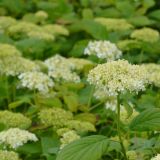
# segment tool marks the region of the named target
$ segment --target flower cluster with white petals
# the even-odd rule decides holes
[[[48,70],[48,74],[49,76],[54,78],[55,79],[60,80],[62,79],[66,81],[79,82],[80,82],[80,77],[74,72],[72,71],[75,69],[75,65],[72,63],[67,59],[59,55],[55,55],[55,56],[50,58],[46,60],[45,61],[46,67],[47,65],[49,72]]]
[[[151,158],[151,160],[160,160],[160,154],[157,154],[155,157]]]
[[[23,73],[18,76],[19,80],[20,78],[20,83],[19,87],[25,87],[31,90],[37,90],[41,93],[45,93],[44,94],[49,92],[50,88],[52,88],[54,85],[54,83],[50,77],[49,77],[45,74],[41,72],[25,72],[27,73]]]
[[[11,149],[16,149],[29,141],[34,141],[34,142],[38,141],[37,137],[35,136],[36,135],[25,130],[22,130],[18,128],[10,128],[10,129],[0,132],[0,144],[4,145],[6,147],[13,148]]]
[[[114,43],[112,43],[109,41],[104,41],[100,40],[102,41],[91,41],[89,42],[87,47],[85,48],[84,53],[86,55],[94,55],[101,59],[105,59],[109,61],[117,59],[121,57],[122,53],[117,47]]]
[[[157,87],[160,87],[160,64],[148,63],[146,64],[142,64],[142,65],[148,72],[148,80]]]
[[[113,61],[103,64],[99,64],[98,66],[91,70],[88,76],[88,82],[93,85],[95,85],[96,88],[103,90],[105,94],[111,96],[115,96],[119,94],[119,93],[123,93],[127,91],[134,92],[132,91],[136,92],[145,90],[146,85],[150,82],[148,81],[147,76],[147,71],[142,67],[138,65],[132,65],[127,62],[129,61],[123,60],[119,60],[117,61]]]
[[[0,150],[0,159],[3,160],[20,160],[19,156],[16,152],[4,150]]]

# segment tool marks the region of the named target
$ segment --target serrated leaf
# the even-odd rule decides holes
[[[133,119],[130,125],[130,129],[136,131],[153,131],[158,130],[156,131],[160,130],[160,109],[156,108],[152,108],[154,109],[148,109],[144,111]]]
[[[56,160],[91,160],[99,160],[103,154],[107,151],[109,145],[109,141],[105,136],[99,135],[95,135],[93,136],[85,137],[71,143],[62,149],[60,153],[58,155]]]

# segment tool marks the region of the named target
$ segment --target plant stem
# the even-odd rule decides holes
[[[91,90],[89,95],[88,102],[87,106],[90,107],[91,105],[92,98],[94,91],[94,86],[91,86]]]
[[[117,130],[119,139],[123,154],[124,154],[124,160],[128,160],[126,153],[126,150],[124,146],[121,134],[120,125],[120,103],[119,94],[117,97]]]

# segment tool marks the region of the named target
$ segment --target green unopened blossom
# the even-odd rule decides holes
[[[117,43],[117,45],[121,50],[125,51],[129,50],[133,48],[141,48],[141,47],[140,43],[136,40],[130,39],[125,39],[127,40],[122,40]]]
[[[137,29],[132,32],[131,37],[132,38],[139,40],[141,40],[147,42],[152,42],[150,43],[158,41],[160,39],[159,32],[158,31],[151,28],[143,28],[141,29]]]
[[[74,64],[76,70],[82,70],[86,67],[84,66],[88,66],[93,67],[94,65],[94,63],[88,60],[80,58],[74,58],[72,57],[67,60]]]
[[[39,31],[31,31],[27,33],[27,36],[32,38],[44,40],[48,41],[52,41],[56,38],[54,36],[50,34],[45,32],[42,30],[41,32]]]
[[[70,120],[69,122],[68,120],[67,126],[68,128],[73,129],[74,129],[79,132],[85,132],[90,131],[95,132],[96,130],[95,126],[91,123],[89,122],[82,121],[76,120]]]
[[[133,108],[133,112],[132,115],[128,116],[128,112],[126,110],[122,105],[121,107],[121,108],[120,112],[121,110],[120,115],[120,119],[124,124],[128,124],[140,113],[138,112],[134,109]]]
[[[6,30],[7,28],[16,23],[16,20],[14,18],[7,16],[1,16],[0,19],[0,29]]]
[[[160,64],[148,63],[149,64],[145,64],[141,65],[148,71],[148,77],[149,81],[155,85],[156,87],[160,87]]]
[[[11,149],[16,149],[29,141],[33,141],[36,142],[38,140],[36,136],[32,133],[29,132],[25,130],[22,130],[18,128],[10,128],[10,129],[0,132],[0,144],[4,145],[6,147],[13,148]]]
[[[46,24],[48,25],[44,25],[43,28],[45,31],[53,35],[61,35],[68,36],[69,34],[69,32],[64,26],[56,24]]]
[[[160,154],[157,154],[155,157],[151,158],[151,160],[160,160]]]
[[[18,38],[22,36],[26,36],[28,32],[29,33],[31,31],[40,31],[40,27],[35,24],[28,22],[22,21],[21,21],[17,22],[17,23],[13,25],[8,28],[8,34],[13,37],[16,38]]]
[[[35,13],[35,17],[39,18],[38,19],[43,21],[44,20],[48,18],[48,14],[44,11],[42,10],[40,10]]]
[[[111,18],[97,17],[99,18],[95,18],[95,21],[103,25],[107,28],[108,31],[123,31],[128,30],[133,28],[133,26],[129,23],[126,21],[128,20],[116,18]]]
[[[61,140],[60,138],[61,144],[60,149],[61,149],[68,144],[76,140],[80,139],[80,136],[73,130],[71,130],[63,134]]]
[[[127,154],[128,160],[137,160],[137,153],[136,152],[131,150],[132,151],[127,151],[126,156]]]
[[[98,57],[100,59],[105,59],[111,61],[109,60],[114,60],[120,58],[122,54],[122,53],[117,47],[114,43],[112,43],[109,41],[105,41],[99,40],[101,41],[91,41],[89,42],[87,47],[85,48],[84,53],[86,55],[94,55]]]
[[[63,109],[59,108],[52,108],[48,109],[44,109],[39,112],[39,118],[41,121],[41,123],[47,126],[53,126],[53,128],[57,130],[58,129],[66,127],[66,126],[68,122],[68,121],[73,119],[73,117],[72,113]]]
[[[52,57],[46,60],[45,59],[45,63],[48,68],[48,74],[49,76],[55,78],[53,79],[59,80],[63,79],[64,81],[79,82],[80,82],[80,77],[74,72],[72,71],[75,69],[75,65],[69,61],[68,60],[68,59],[63,57],[59,55],[56,55]]]
[[[54,35],[51,34],[46,31],[45,30],[44,28],[35,24],[29,22],[21,21],[19,22],[18,22],[14,25],[10,26],[8,29],[8,34],[12,37],[16,39],[27,37],[35,38],[37,39],[48,40],[46,41],[50,40],[54,40]]]
[[[123,60],[119,60],[117,61],[113,61],[103,64],[99,64],[98,66],[91,70],[88,76],[88,82],[93,85],[95,85],[96,88],[101,89],[107,94],[105,95],[114,96],[115,96],[119,94],[119,93],[123,93],[127,91],[134,92],[132,91],[136,92],[145,90],[145,87],[148,83],[147,75],[147,71],[142,67],[138,65],[132,65],[127,62],[129,61]]]
[[[17,77],[20,79],[20,85],[18,86],[27,88],[31,90],[38,90],[39,92],[44,94],[49,92],[50,88],[52,88],[54,85],[54,83],[50,77],[47,77],[49,76],[41,72],[26,72],[21,74]]]
[[[8,57],[19,56],[21,56],[21,52],[14,46],[13,45],[0,43],[0,59]]]
[[[68,128],[61,128],[56,131],[56,132],[58,136],[61,136],[65,133],[71,130]]]
[[[40,68],[37,64],[30,60],[22,57],[16,56],[6,56],[0,59],[0,67],[1,65],[0,72],[1,74],[9,76],[9,75],[14,76],[16,76],[22,73],[32,71],[39,71],[40,69]]]
[[[26,129],[30,127],[31,125],[31,120],[23,115],[24,114],[18,113],[14,113],[6,110],[4,111],[0,111],[0,123],[4,124],[7,128],[14,128],[18,127],[16,128]]]
[[[16,152],[4,150],[0,150],[0,159],[3,160],[20,160],[19,156]]]

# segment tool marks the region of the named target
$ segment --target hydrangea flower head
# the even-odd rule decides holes
[[[142,67],[138,65],[132,65],[127,62],[129,61],[123,60],[120,60],[116,61],[112,61],[104,64],[100,64],[96,67],[91,70],[88,76],[88,82],[93,85],[95,85],[96,88],[101,89],[107,94],[105,95],[114,96],[115,96],[119,94],[119,93],[123,93],[127,91],[134,92],[132,91],[136,92],[145,90],[145,86],[149,83],[147,79],[147,71]]]
[[[41,120],[42,124],[46,125],[47,126],[53,126],[53,128],[57,130],[58,129],[65,127],[68,121],[73,119],[73,117],[72,113],[61,108],[57,108],[53,107],[55,108],[44,109],[39,112],[39,119]]]
[[[117,47],[114,43],[112,43],[109,41],[90,41],[87,47],[85,48],[84,53],[86,55],[94,55],[101,59],[105,59],[108,60],[108,61],[117,59],[121,57],[122,53]]]
[[[31,90],[37,90],[41,93],[48,93],[50,88],[51,88],[55,85],[54,84],[51,78],[50,78],[45,74],[41,72],[25,72],[27,73],[23,73],[18,76],[18,77],[20,80],[20,87],[25,87]]]
[[[150,43],[158,41],[160,39],[159,32],[158,31],[151,28],[148,28],[144,27],[146,28],[138,29],[134,30],[131,35],[131,38],[138,39],[136,40],[141,40],[147,42],[152,42]]]
[[[0,132],[0,144],[1,144],[7,147],[15,149],[21,146],[29,141],[34,141],[34,142],[38,140],[36,136],[32,133],[29,132],[25,130],[22,130],[18,128],[10,128],[10,129]]]
[[[147,64],[142,64],[142,65],[148,72],[148,77],[149,81],[157,87],[160,87],[160,64],[149,63]]]
[[[123,31],[128,30],[133,28],[133,25],[129,24],[131,23],[128,23],[126,19],[115,18],[111,18],[97,17],[99,18],[95,18],[95,21],[105,26],[108,31]]]
[[[74,72],[72,71],[75,69],[75,65],[72,63],[66,58],[59,55],[56,55],[46,60],[45,61],[46,66],[47,66],[49,71],[48,72],[49,76],[52,77],[57,80],[61,80],[75,82],[80,82],[80,77]]]
[[[4,150],[0,150],[0,159],[3,160],[20,160],[19,156],[16,152]]]
[[[3,111],[0,111],[0,123],[4,124],[4,125],[8,127],[6,128],[12,128],[10,127],[14,128],[15,127],[23,129],[28,129],[26,128],[30,127],[31,123],[31,120],[23,115],[24,114],[18,113],[14,113],[7,110]]]
[[[61,143],[60,149],[61,149],[68,144],[76,140],[80,139],[80,136],[73,130],[71,130],[63,134],[61,139],[60,140],[62,144]]]
[[[151,158],[151,160],[160,160],[160,154],[157,154],[155,157]]]

